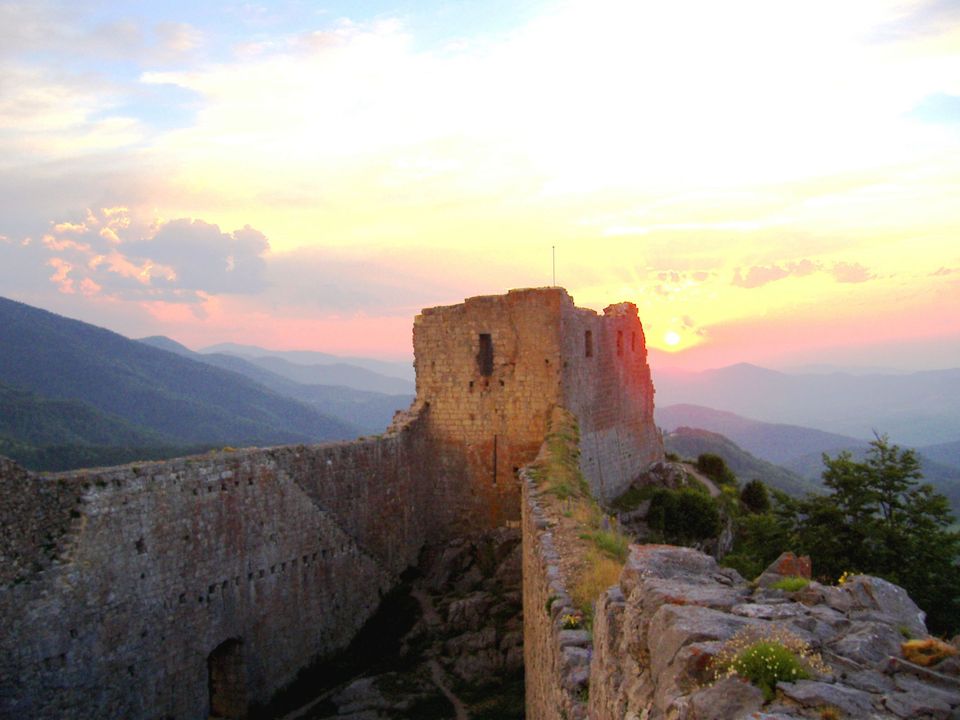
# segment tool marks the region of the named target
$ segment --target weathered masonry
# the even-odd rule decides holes
[[[345,443],[249,450],[37,477],[0,458],[0,718],[163,718],[242,717],[250,703],[264,702],[311,661],[344,648],[387,591],[427,544],[520,520],[518,469],[533,459],[542,442],[551,407],[563,404],[580,418],[583,470],[597,496],[612,498],[663,451],[653,420],[653,395],[642,328],[633,304],[611,305],[602,315],[575,307],[566,291],[552,287],[470,299],[461,305],[424,310],[413,324],[418,398],[382,437]]]

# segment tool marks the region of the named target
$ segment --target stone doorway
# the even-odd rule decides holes
[[[213,650],[208,657],[208,677],[210,709],[209,714],[210,719],[241,720],[246,717],[247,711],[246,684],[242,653],[242,640],[238,638],[231,638],[222,643]]]

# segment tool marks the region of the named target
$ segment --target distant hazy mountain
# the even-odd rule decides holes
[[[198,354],[169,338],[161,336],[142,338],[140,342],[171,351],[187,357],[244,375],[278,393],[310,405],[320,412],[358,427],[362,432],[370,434],[383,432],[390,423],[396,410],[407,409],[414,398],[413,394],[389,394],[365,391],[343,386],[303,384],[261,367],[252,359],[224,353]]]
[[[342,363],[325,365],[301,365],[279,357],[267,356],[245,358],[250,362],[271,372],[302,384],[317,385],[337,385],[365,391],[389,394],[414,394],[414,384],[408,381],[379,374],[364,368]]]
[[[387,361],[368,358],[340,356],[312,351],[274,351],[255,346],[232,343],[222,343],[200,349],[199,353],[223,353],[248,358],[277,357],[298,365],[347,365],[362,368],[378,374],[405,380],[412,384],[416,380],[412,362]]]
[[[871,438],[874,430],[888,434],[893,441],[903,445],[920,446],[953,441],[960,437],[960,369],[918,372],[901,375],[874,374],[860,375],[841,373],[792,375],[747,364],[696,373],[662,370],[653,372],[659,406],[685,403],[718,408],[767,422],[799,425],[866,440]]]
[[[681,427],[663,435],[666,450],[676,454],[683,458],[696,459],[700,454],[713,453],[723,458],[742,484],[754,479],[760,479],[770,486],[794,496],[798,496],[817,490],[818,486],[781,467],[756,457],[741,448],[729,439],[719,434],[700,429]]]
[[[355,437],[357,428],[321,414],[306,405],[284,397],[242,376],[128,339],[106,330],[9,300],[0,298],[0,382],[50,398],[79,401],[180,444],[263,445]]]
[[[920,453],[931,460],[948,467],[960,469],[960,440],[952,442],[922,447],[918,448]]]
[[[819,485],[824,467],[822,457],[824,453],[833,457],[844,451],[850,451],[856,459],[862,459],[869,447],[868,443],[858,439],[793,425],[764,423],[731,413],[694,405],[675,405],[655,409],[657,422],[666,432],[693,427],[721,434],[758,458],[774,463],[812,485]],[[925,483],[929,483],[948,498],[955,512],[960,518],[960,462],[956,462],[960,442],[917,448]]]
[[[768,423],[746,418],[736,414],[697,405],[682,404],[655,408],[656,423],[666,431],[672,431],[679,427],[699,428],[720,434],[730,439],[742,448],[760,458],[776,464],[783,464],[812,453],[819,457],[822,452],[834,453],[842,449],[867,448],[868,442],[855,438],[794,425]]]

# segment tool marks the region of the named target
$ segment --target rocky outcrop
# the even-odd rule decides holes
[[[687,547],[634,546],[618,587],[611,588],[597,603],[588,715],[593,720],[630,718],[688,720],[752,718],[783,720],[790,718],[954,718],[960,716],[960,665],[952,659],[928,669],[910,662],[900,652],[905,636],[925,635],[922,613],[902,589],[877,577],[855,576],[838,588],[813,582],[795,593],[747,583],[735,571],[718,566],[712,558]],[[811,653],[819,653],[824,663],[809,679],[776,683],[774,697],[766,702],[762,691],[735,675],[718,677],[718,658],[730,652],[731,637],[749,632],[761,637],[777,631],[800,639]],[[810,568],[802,559],[782,558],[768,572],[779,575],[787,568]]]
[[[314,666],[256,717],[298,716],[321,720],[409,720],[420,718],[494,717],[507,720],[523,718],[523,664],[520,571],[520,535],[517,529],[502,528],[475,537],[427,547],[415,572],[387,597],[372,621],[363,628],[345,654]]]

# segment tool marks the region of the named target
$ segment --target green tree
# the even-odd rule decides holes
[[[647,515],[648,526],[668,542],[679,544],[690,544],[717,536],[722,528],[720,512],[715,500],[705,493],[688,487],[683,487],[677,490],[661,488],[654,492]]]
[[[730,470],[725,461],[721,456],[711,453],[705,453],[698,456],[696,465],[699,471],[719,484],[736,484],[736,475]]]
[[[735,554],[749,559],[772,555],[774,547],[781,542],[780,550],[791,549],[811,556],[816,575],[827,580],[836,579],[845,570],[876,575],[901,585],[928,615],[928,627],[935,632],[956,632],[960,625],[960,533],[949,529],[954,521],[946,499],[929,485],[919,483],[922,477],[916,453],[891,444],[887,437],[878,434],[862,462],[845,452],[833,458],[824,455],[823,483],[830,494],[813,495],[797,500],[777,494],[773,513],[755,516],[766,520],[749,520],[740,531]]]
[[[740,497],[742,504],[752,513],[764,513],[770,511],[770,503],[769,494],[766,486],[762,481],[755,479],[747,483],[741,492]]]

